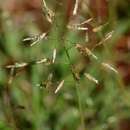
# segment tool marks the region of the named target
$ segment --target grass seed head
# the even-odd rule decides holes
[[[56,58],[56,54],[57,52],[55,48],[53,51],[53,56],[52,63],[54,63]]]
[[[97,79],[96,79],[91,75],[87,73],[84,74],[87,79],[97,84],[99,83]]]
[[[111,70],[117,74],[119,72],[109,64],[104,62],[100,64],[102,65],[102,66],[110,70]]]
[[[74,8],[73,11],[73,15],[77,15],[79,3],[79,0],[75,0]]]
[[[62,80],[57,87],[56,91],[55,89],[55,94],[63,87],[64,81],[65,80]]]

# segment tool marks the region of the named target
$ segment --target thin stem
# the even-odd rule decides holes
[[[3,110],[3,111],[5,115],[5,116],[8,126],[9,124],[11,128],[15,130],[20,130],[17,126],[17,119],[15,117],[15,113],[12,100],[10,99],[12,98],[11,95],[11,85],[14,78],[14,70],[15,72],[14,68],[11,68],[10,71],[9,77],[7,83],[6,87],[5,85],[5,90],[3,94],[3,99],[2,104],[4,109]]]
[[[83,108],[81,100],[81,95],[80,90],[79,86],[80,88],[79,82],[76,82],[76,91],[78,99],[78,103],[80,114],[81,118],[80,116],[81,120],[81,125],[83,130],[87,130],[85,128],[84,117]]]
[[[85,130],[85,126],[84,119],[83,109],[81,99],[80,89],[79,86],[80,88],[79,82],[80,81],[76,79],[74,75],[74,72],[72,70],[73,65],[71,63],[71,59],[68,51],[66,47],[64,46],[65,51],[67,58],[69,62],[69,64],[71,68],[71,72],[73,76],[73,78],[76,84],[76,91],[78,99],[78,103],[80,115],[81,117],[80,116],[81,120],[81,125],[83,130]]]

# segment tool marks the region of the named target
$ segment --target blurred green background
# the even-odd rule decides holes
[[[130,0],[79,0],[77,14],[73,16],[73,12],[75,5],[75,0],[46,0],[46,6],[56,15],[52,18],[52,22],[48,22],[46,15],[48,13],[41,0],[6,0],[4,1],[0,0],[0,130],[130,130],[130,49]],[[98,61],[89,56],[84,56],[74,47],[77,43],[89,48],[98,57]],[[89,29],[88,30],[68,29],[67,26],[80,23],[91,18],[91,21],[81,26]],[[53,50],[56,49],[57,54],[54,64],[46,64],[48,63],[37,64],[36,62],[44,58],[51,60],[53,56]],[[43,33],[47,33],[47,37],[40,40],[33,46],[29,46],[34,40],[23,41],[25,38],[32,37],[38,38]],[[108,68],[104,68],[101,64],[103,62],[110,63],[119,73],[115,73]],[[16,63],[27,63],[27,66],[9,69],[7,66],[12,65],[16,65]],[[84,73],[88,73],[100,82],[96,84],[90,79],[85,78]],[[61,89],[55,94],[54,92],[56,88],[61,82],[64,79],[64,83]],[[113,32],[110,38],[106,37],[113,31]],[[52,79],[48,81],[48,79],[52,74]],[[78,75],[80,79],[74,77]],[[98,43],[102,43],[101,45],[97,46]]]

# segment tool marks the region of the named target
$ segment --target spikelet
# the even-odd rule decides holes
[[[38,36],[31,36],[33,37],[28,37],[23,39],[23,42],[28,41],[35,41],[33,40],[37,39]]]
[[[53,51],[53,54],[52,63],[54,63],[56,58],[56,54],[57,52],[55,48]]]
[[[39,64],[47,62],[47,60],[48,59],[44,58],[35,62],[37,63],[35,64]]]
[[[59,84],[56,90],[55,89],[55,94],[61,89],[64,83],[64,80],[62,80]]]
[[[32,37],[30,37],[23,39],[23,42],[28,41],[32,41],[34,42],[29,45],[32,46],[36,44],[43,39],[46,38],[47,33],[42,33],[41,35],[37,35]]]
[[[52,23],[53,20],[52,20],[55,15],[55,14],[52,10],[47,7],[45,0],[42,0],[43,5],[43,9],[45,10],[43,10],[48,21],[48,22]]]
[[[70,25],[67,26],[68,29],[76,30],[87,31],[89,29],[86,27],[82,27],[82,25],[83,25],[90,22],[91,20],[92,22],[92,18],[88,19],[80,23],[77,23]]]
[[[89,80],[97,84],[99,83],[98,80],[97,81],[94,77],[87,73],[84,73],[85,77]]]
[[[82,27],[75,25],[68,25],[67,28],[69,29],[76,30],[87,31],[89,29],[86,27]]]
[[[98,32],[102,30],[103,26],[104,25],[101,25],[92,29],[93,32]]]
[[[100,64],[102,65],[102,66],[110,70],[111,70],[117,74],[119,72],[109,64],[104,62]]]
[[[112,32],[107,33],[105,37],[106,39],[107,40],[113,36],[111,35],[115,32],[114,31],[110,31]]]
[[[24,67],[28,65],[29,64],[24,62],[22,63],[16,63],[12,65],[8,65],[4,68],[19,68]]]
[[[92,18],[90,18],[80,23],[74,24],[76,26],[80,26],[90,22],[94,19]]]
[[[114,32],[115,31],[110,31],[112,32],[107,33],[103,39],[97,44],[96,43],[96,47],[101,45],[111,38]]]
[[[44,58],[36,61],[27,62],[17,63],[17,62],[12,65],[8,65],[4,67],[8,69],[13,68],[21,68],[25,67],[29,65],[38,64],[40,64],[48,62],[48,59]]]
[[[14,77],[14,73],[15,69],[13,68],[10,69],[10,74],[8,82],[9,86],[12,82]]]
[[[79,3],[79,0],[75,0],[75,3],[73,11],[73,15],[77,15]]]
[[[104,27],[105,26],[109,23],[104,23],[106,24],[100,25],[97,27],[93,28],[92,32],[93,30],[93,32],[97,32],[101,31]]]
[[[43,33],[36,38],[36,41],[33,42],[30,46],[32,46],[36,44],[44,38],[45,38],[47,33]]]
[[[85,48],[85,50],[88,55],[88,56],[92,56],[93,58],[97,60],[98,59],[96,55],[92,53],[92,51],[87,48]]]
[[[75,46],[78,51],[85,56],[87,56],[85,55],[91,56],[95,59],[97,60],[99,58],[94,54],[93,53],[93,52],[86,47],[81,46],[83,45],[77,44],[75,45],[77,46]]]

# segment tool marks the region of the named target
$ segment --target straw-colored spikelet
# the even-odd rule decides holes
[[[81,46],[83,45],[77,44],[75,45],[77,46],[75,46],[78,51],[82,54],[86,56],[86,55],[91,56],[95,59],[97,60],[99,58],[94,54],[93,53],[93,52],[86,47]]]
[[[12,65],[7,65],[6,68],[19,68],[24,67],[28,65],[29,64],[24,62],[22,63],[16,63]]]
[[[62,80],[59,84],[56,90],[55,89],[55,94],[61,89],[64,83],[64,80]]]
[[[111,38],[113,34],[114,31],[110,31],[112,32],[107,33],[105,36],[96,46],[100,46],[101,45]]]
[[[107,68],[107,69],[111,70],[116,73],[118,73],[118,71],[109,64],[107,63],[102,62],[104,63],[101,63],[103,67]]]
[[[48,22],[52,23],[52,20],[55,15],[55,13],[50,9],[48,7],[45,1],[46,0],[42,0],[44,12],[45,12],[45,15],[48,21]]]
[[[37,63],[35,64],[39,64],[47,62],[47,60],[48,59],[44,58],[35,62]]]
[[[75,0],[75,3],[73,11],[73,15],[76,15],[78,11],[79,1],[80,0]]]
[[[80,23],[74,24],[76,26],[80,26],[90,22],[94,19],[92,18],[90,18]]]
[[[24,39],[23,38],[23,42],[28,41],[34,41],[29,45],[32,46],[36,44],[43,39],[46,38],[47,33],[42,33],[41,35],[37,35],[32,37],[28,37]]]
[[[94,77],[87,73],[84,74],[87,79],[97,84],[99,83],[97,79],[94,78]]]
[[[42,59],[30,62],[26,62],[18,63],[17,62],[11,65],[4,66],[6,67],[4,68],[9,68],[7,69],[12,68],[21,68],[25,67],[29,65],[40,64],[48,62],[48,59],[44,58]]]
[[[93,28],[93,32],[97,32],[101,31],[104,27],[105,26],[109,23],[108,22],[102,25],[98,25],[100,26]]]
[[[44,38],[45,38],[47,33],[43,33],[37,37],[36,41],[35,41],[29,46],[32,46],[36,44],[36,43],[40,41]]]
[[[89,29],[86,27],[82,27],[75,25],[68,25],[67,28],[70,29],[76,30],[87,31]]]
[[[86,52],[89,56],[91,56],[95,59],[97,60],[98,59],[96,55],[92,53],[92,51],[87,48],[85,48]]]
[[[53,54],[52,63],[54,63],[56,58],[56,54],[57,52],[55,48],[53,51]]]
[[[10,74],[8,82],[9,85],[12,83],[14,76],[15,69],[13,68],[10,69]]]

